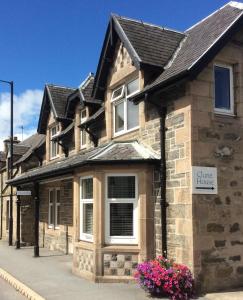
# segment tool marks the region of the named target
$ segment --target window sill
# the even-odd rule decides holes
[[[219,117],[223,117],[236,118],[237,116],[237,115],[231,112],[228,112],[224,111],[226,112],[214,110],[214,114]]]
[[[59,154],[58,156],[52,157],[51,156],[50,161],[54,160],[58,158],[60,158]]]
[[[140,127],[138,126],[136,127],[126,131],[123,131],[116,133],[113,134],[113,138],[119,137],[124,135],[128,134],[137,130],[139,130]]]

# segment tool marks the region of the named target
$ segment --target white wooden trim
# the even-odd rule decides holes
[[[138,244],[138,189],[138,177],[136,173],[107,173],[105,177],[105,242],[108,244]],[[110,236],[110,204],[112,203],[132,203],[133,205],[133,236]],[[134,176],[135,178],[135,198],[121,199],[111,199],[113,198],[108,199],[108,177],[113,177],[111,176],[117,177],[115,176],[120,177],[125,176],[123,177]]]
[[[83,211],[84,213],[83,206],[85,204],[89,204],[89,203],[94,205],[93,197],[92,199],[82,199],[82,183],[81,185],[82,180],[91,178],[93,181],[93,176],[82,176],[84,177],[80,177],[80,230],[79,237],[80,235],[80,240],[91,242],[93,242],[93,234],[88,234],[83,232]],[[94,214],[93,216],[93,221],[94,219]]]
[[[218,114],[230,115],[234,115],[234,91],[233,74],[233,67],[230,65],[215,63],[213,66],[213,71],[214,89],[214,112]],[[224,109],[216,108],[216,104],[215,102],[216,98],[215,91],[215,67],[219,67],[227,69],[230,71],[230,109]]]

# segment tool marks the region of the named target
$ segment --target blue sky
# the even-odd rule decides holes
[[[30,107],[34,110],[29,119],[23,121],[27,134],[34,130],[38,117],[39,105],[42,91],[45,83],[53,83],[77,87],[90,71],[95,72],[105,32],[111,12],[179,30],[184,30],[228,2],[221,0],[207,0],[201,1],[197,0],[175,0],[171,1],[165,0],[76,0],[10,0],[1,2],[0,15],[0,34],[1,38],[0,57],[0,79],[14,80],[16,97],[15,113],[18,114],[19,106],[32,99],[29,98],[19,100],[29,90],[35,93],[39,99],[33,101],[37,107]],[[8,129],[6,124],[5,131],[0,130],[0,135],[8,136]],[[8,95],[0,95],[0,109],[2,104]],[[19,127],[22,121],[18,120],[15,131],[19,134]],[[0,92],[6,92],[7,87],[0,85]]]

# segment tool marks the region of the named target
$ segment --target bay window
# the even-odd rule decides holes
[[[49,207],[48,220],[49,228],[52,228],[59,229],[60,221],[60,189],[58,188],[54,188],[49,190]]]
[[[56,125],[50,128],[50,158],[52,159],[57,157],[59,153],[59,148],[57,142],[51,140],[59,133],[59,127],[60,126]]]
[[[118,135],[137,128],[139,127],[139,109],[138,105],[134,105],[131,101],[128,100],[129,97],[135,94],[139,91],[139,80],[138,78],[130,82],[121,86],[113,91],[112,95],[111,100],[113,107],[113,119],[114,135]]]
[[[89,241],[93,241],[93,178],[91,177],[84,177],[80,179],[80,214],[81,218],[80,223],[80,239],[83,240]]]
[[[130,174],[112,174],[107,176],[106,201],[106,213],[105,217],[106,221],[106,243],[129,244],[137,244],[137,225],[138,221],[137,214],[137,180],[136,175]]]
[[[215,96],[215,112],[229,114],[233,114],[234,110],[233,103],[233,71],[232,66],[228,66],[216,65],[214,67],[214,74]]]

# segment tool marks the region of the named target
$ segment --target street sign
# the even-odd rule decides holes
[[[31,196],[31,191],[17,191],[16,195],[17,193],[17,196]]]
[[[217,177],[217,168],[211,167],[203,167],[193,166],[192,169],[192,193],[195,194],[217,194],[218,192]]]

